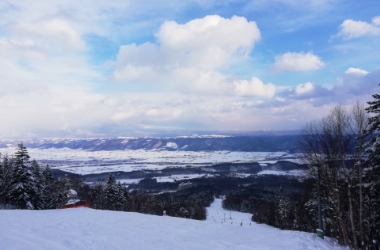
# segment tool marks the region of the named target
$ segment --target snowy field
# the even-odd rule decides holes
[[[221,200],[217,198],[208,210],[208,217],[206,221],[201,221],[163,216],[157,216],[134,213],[119,212],[96,210],[86,208],[58,210],[32,211],[24,210],[0,210],[0,249],[5,250],[26,249],[30,250],[51,249],[61,250],[106,249],[129,249],[133,250],[152,249],[159,250],[176,249],[197,250],[208,249],[212,250],[249,249],[272,250],[276,249],[287,250],[324,250],[333,249],[342,250],[347,248],[336,246],[328,239],[323,240],[310,233],[277,229],[263,224],[250,223],[250,214],[235,212],[230,212],[221,208]]]
[[[241,152],[219,151],[202,151],[198,152],[192,151],[133,150],[99,151],[93,151],[77,150],[66,148],[52,148],[46,149],[32,148],[28,148],[29,154],[31,158],[40,161],[48,162],[52,168],[60,169],[69,172],[83,175],[119,171],[130,172],[136,170],[160,170],[168,167],[183,166],[205,166],[224,162],[237,163],[258,162],[264,165],[268,163],[274,163],[280,160],[285,159],[291,162],[293,156],[284,152]],[[0,148],[0,154],[14,155],[16,149],[12,147]]]
[[[157,177],[152,177],[158,181],[156,182],[173,182],[183,180],[189,180],[191,179],[204,177],[205,178],[211,178],[216,176],[212,174],[184,174],[182,175],[176,175]],[[137,184],[143,179],[118,179],[116,180],[121,182],[119,183],[126,184]],[[92,182],[85,182],[88,184],[92,184]]]
[[[257,175],[285,175],[298,176],[302,177],[307,175],[306,171],[304,170],[295,169],[295,170],[284,171],[274,170],[264,170],[257,173]]]

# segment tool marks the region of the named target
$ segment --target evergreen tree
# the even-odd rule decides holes
[[[120,210],[120,211],[124,210],[124,205],[126,201],[126,199],[128,195],[128,192],[121,184],[119,180],[116,186],[117,193],[116,204],[116,210]]]
[[[36,188],[32,172],[30,168],[29,157],[26,147],[22,146],[24,145],[19,143],[17,151],[15,154],[14,167],[12,175],[12,184],[10,190],[8,194],[8,198],[11,204],[20,209],[34,209],[33,200],[36,194]]]
[[[67,175],[64,175],[66,176],[60,178],[55,182],[54,187],[54,191],[53,200],[54,208],[60,208],[67,203],[68,199],[67,194],[68,196],[68,191],[70,190],[70,186],[69,179]]]
[[[286,229],[290,227],[288,221],[290,213],[290,204],[287,198],[285,197],[283,188],[281,186],[280,188],[279,195],[278,195],[276,207],[277,208],[276,215],[276,226],[282,229]]]
[[[368,157],[366,163],[366,167],[364,170],[364,181],[363,185],[364,193],[364,221],[367,237],[366,241],[368,249],[380,249],[380,133],[380,95],[378,94],[373,95],[374,101],[368,102],[369,106],[366,110],[369,113],[374,115],[369,118],[369,128],[366,135],[372,136],[367,145],[367,149]]]
[[[103,192],[103,209],[114,210],[116,210],[118,196],[119,194],[114,176],[110,173],[106,184],[104,185]]]
[[[54,177],[51,170],[49,166],[46,166],[42,172],[42,188],[41,201],[42,209],[53,209],[57,207],[54,201],[55,193],[55,184]]]
[[[33,180],[35,187],[35,194],[32,200],[33,200],[33,203],[32,203],[35,209],[42,209],[43,204],[42,203],[42,189],[43,189],[41,168],[40,167],[36,160],[33,160],[31,163],[32,180]]]
[[[3,205],[7,204],[7,196],[9,192],[12,183],[13,163],[13,158],[8,157],[8,155],[1,156],[0,154],[0,203],[5,204]]]

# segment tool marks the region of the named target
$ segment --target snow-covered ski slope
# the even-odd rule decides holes
[[[17,210],[0,210],[0,250],[15,250],[19,249],[36,250],[44,249],[49,250],[72,250],[97,249],[101,250],[110,249],[152,249],[159,250],[184,249],[195,250],[208,249],[212,250],[251,249],[265,250],[269,249],[294,250],[310,250],[347,249],[332,244],[328,239],[323,240],[316,238],[314,234],[294,231],[281,230],[265,225],[253,223],[249,224],[250,214],[231,212],[231,219],[229,211],[221,209],[221,200],[217,198],[208,210],[208,217],[207,221],[201,221],[163,216],[156,216],[133,213],[106,211],[83,208],[73,209],[37,211]],[[226,220],[223,219],[226,213]]]

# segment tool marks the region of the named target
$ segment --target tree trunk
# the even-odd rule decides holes
[[[351,227],[354,243],[354,249],[356,250],[358,249],[358,245],[356,232],[354,220],[354,216],[351,193],[351,184],[348,188],[349,205],[350,213],[350,217]]]

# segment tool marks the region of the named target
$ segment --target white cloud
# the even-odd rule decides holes
[[[35,43],[29,39],[23,41],[19,41],[11,39],[5,38],[0,38],[0,51],[3,57],[6,56],[12,56],[31,58],[35,59],[39,59],[44,57],[44,51],[37,47]]]
[[[304,95],[302,94],[308,93],[314,90],[314,84],[310,82],[308,82],[304,84],[299,84],[295,89],[295,94],[298,95]]]
[[[113,75],[116,81],[134,84],[142,83],[159,84],[167,86],[171,85],[180,90],[207,94],[249,96],[272,97],[275,91],[274,84],[265,84],[257,78],[250,80],[240,80],[233,76],[219,73],[219,69],[227,67],[237,61],[245,60],[255,44],[260,38],[260,32],[255,22],[249,21],[245,18],[234,16],[229,20],[216,15],[212,15],[199,19],[192,20],[184,24],[179,24],[173,21],[164,22],[156,34],[157,44],[145,43],[140,45],[132,44],[121,46],[116,62],[116,69]]]
[[[71,51],[76,52],[84,51],[86,45],[80,34],[68,21],[61,19],[48,19],[36,22],[30,23],[17,21],[7,25],[6,29],[9,34],[9,38],[0,38],[2,41],[7,40],[12,45],[13,49],[18,49],[24,55],[31,55],[31,52],[41,54],[38,56],[56,56],[59,54],[66,54]]]
[[[127,65],[137,66],[148,65],[156,67],[173,68],[183,68],[216,69],[227,65],[236,60],[240,60],[246,58],[251,51],[254,45],[260,38],[260,32],[255,22],[249,21],[245,18],[235,16],[230,19],[226,19],[216,15],[211,16],[207,16],[201,19],[196,19],[183,24],[179,24],[173,21],[168,21],[162,24],[156,35],[158,45],[147,43],[141,45],[129,44],[121,47],[117,59],[117,65],[119,70]]]
[[[79,33],[65,20],[55,19],[50,20],[46,20],[31,24],[32,23],[17,23],[8,27],[8,29],[12,29],[17,34],[24,37],[32,37],[38,39],[49,40],[49,43],[52,44],[52,42],[59,43],[63,48],[68,49],[68,48],[81,49],[85,48],[85,42],[81,38]]]
[[[370,73],[362,69],[350,67],[344,73],[342,77],[334,88],[333,91],[334,91],[339,94],[339,92],[342,96],[345,92],[346,93],[357,95],[360,95],[364,93],[370,93],[370,92],[374,85],[375,87],[375,83],[369,83],[368,79],[367,78],[370,74]]]
[[[275,72],[290,71],[307,71],[316,70],[321,68],[325,65],[321,58],[315,55],[311,52],[305,53],[298,53],[290,52],[280,55],[275,56],[275,62],[272,68]]]
[[[346,39],[352,39],[364,36],[376,36],[380,35],[380,16],[377,16],[372,19],[372,23],[362,22],[364,21],[357,21],[350,19],[345,20],[339,27],[340,31],[339,30],[338,36],[340,36]]]
[[[226,19],[216,15],[212,15],[199,19],[192,20],[184,24],[179,24],[173,21],[165,22],[160,28],[156,35],[161,48],[173,56],[171,63],[183,67],[198,67],[204,69],[214,69],[229,64],[231,59],[236,58],[245,58],[251,50],[253,46],[260,38],[260,32],[255,22],[249,21],[246,18],[234,16],[230,19]]]
[[[380,16],[375,16],[377,17],[372,18],[372,23],[375,25],[380,26]]]
[[[182,114],[182,110],[179,108],[167,107],[164,105],[138,105],[134,107],[124,104],[121,111],[113,111],[110,117],[113,121],[118,122],[129,122],[135,120],[145,120],[162,121],[174,119],[178,117]]]
[[[192,93],[122,93],[96,94],[90,89],[80,87],[77,83],[69,87],[48,85],[45,89],[42,84],[37,92],[35,90],[36,86],[30,86],[29,91],[23,92],[16,90],[0,97],[0,117],[7,117],[0,124],[0,131],[7,135],[26,135],[30,133],[37,135],[45,135],[50,132],[81,136],[88,134],[96,134],[98,126],[103,126],[103,133],[110,135],[122,135],[126,127],[147,124],[151,126],[178,126],[188,128],[190,123],[193,129],[195,124],[204,129],[225,129],[238,128],[242,130],[263,129],[290,129],[301,126],[306,122],[326,114],[337,102],[346,101],[350,102],[362,97],[362,92],[370,88],[364,84],[378,78],[379,71],[371,77],[367,79],[372,73],[368,73],[352,86],[346,81],[344,86],[340,89],[333,89],[340,95],[330,97],[318,106],[309,98],[301,98],[301,96],[307,96],[317,90],[318,85],[311,83],[300,84],[294,89],[294,93],[300,94],[300,98],[289,100],[289,97],[257,100],[244,97],[245,93],[256,96],[268,96],[273,90],[256,78],[249,80],[224,79],[222,75],[209,77],[220,77],[229,83],[218,85],[223,87],[221,91],[238,92],[233,95],[214,95],[205,96]],[[313,99],[324,99],[326,95],[312,95]],[[344,75],[355,76],[354,70],[346,70],[350,72]],[[348,89],[356,92],[344,92]]]
[[[333,92],[325,87],[319,85],[311,82],[306,82],[298,85],[294,87],[289,87],[282,92],[278,95],[284,97],[284,101],[288,103],[288,102],[292,102],[296,100],[306,100],[312,103],[316,106],[320,106],[328,103],[335,102],[335,100],[333,100],[335,97]]]
[[[368,72],[364,70],[357,68],[353,68],[351,67],[344,72],[346,74],[360,75],[362,76],[368,74]]]
[[[275,85],[271,84],[272,83],[265,84],[259,79],[256,76],[249,81],[247,80],[239,80],[234,82],[236,95],[241,96],[257,96],[270,98],[274,96],[275,92]]]

